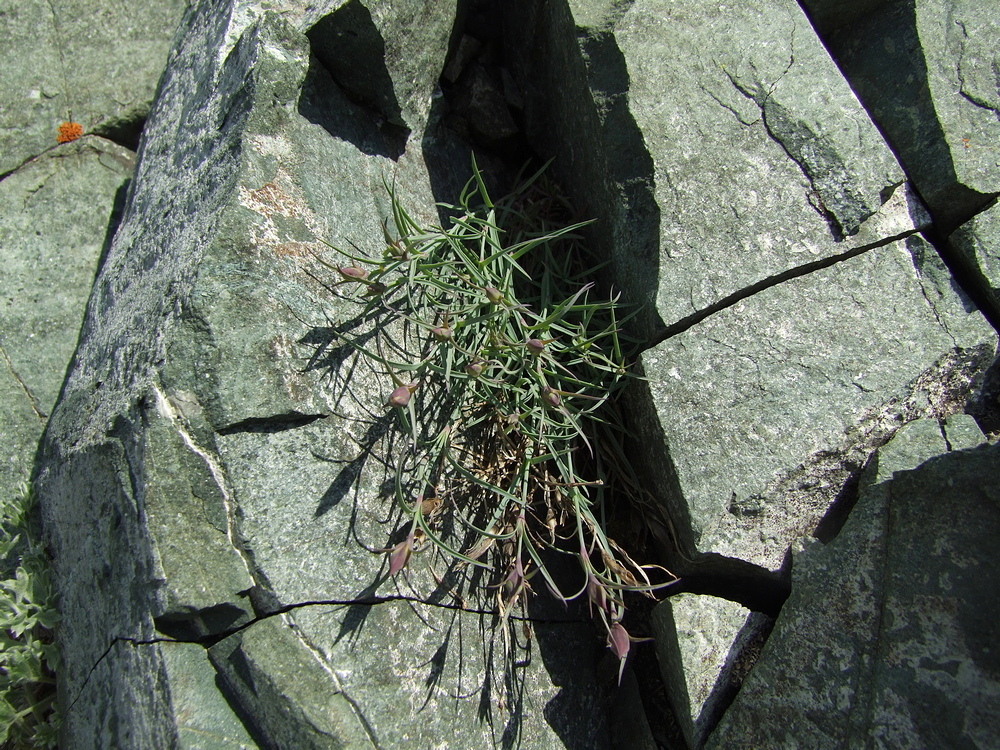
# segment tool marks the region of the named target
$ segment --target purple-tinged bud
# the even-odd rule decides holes
[[[383,284],[379,282],[370,282],[365,292],[365,295],[372,296],[379,296],[383,294],[387,291],[387,287]]]
[[[541,395],[544,402],[553,407],[558,407],[562,403],[559,394],[555,390],[548,386],[544,386],[541,392]]]
[[[336,270],[347,280],[351,280],[356,281],[365,279],[368,275],[368,271],[364,269],[356,267],[341,267]]]
[[[539,355],[543,353],[545,349],[545,342],[536,338],[529,338],[526,342],[527,349],[534,355]]]
[[[406,540],[393,547],[389,556],[389,576],[393,575],[403,569],[409,561],[412,551],[414,540],[414,532],[411,531]]]
[[[485,369],[485,363],[481,360],[476,360],[466,365],[464,369],[467,375],[473,378],[477,378],[482,375]]]
[[[449,326],[445,325],[431,329],[431,332],[437,341],[442,342],[446,342],[452,340],[453,336],[453,331]]]
[[[590,571],[587,575],[587,585],[588,609],[592,617],[593,615],[592,605],[596,605],[600,609],[610,613],[610,608],[608,604],[606,592],[604,587]]]
[[[628,633],[621,624],[616,622],[611,626],[608,636],[608,645],[612,652],[620,660],[619,675],[619,685],[620,685],[623,672],[626,661],[630,648],[631,640]]]
[[[404,407],[408,405],[411,396],[418,386],[418,382],[413,382],[399,387],[393,390],[388,399],[387,405],[393,407]]]
[[[503,295],[496,287],[486,287],[484,291],[491,304],[500,305],[503,300]]]

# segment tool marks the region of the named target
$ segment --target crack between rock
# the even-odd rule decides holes
[[[947,431],[945,427],[945,423],[944,419],[938,418],[938,424],[941,435],[945,443],[947,452],[951,452],[955,450],[948,436]]]
[[[21,388],[27,398],[32,410],[39,419],[43,421],[47,420],[49,416],[44,413],[38,400],[24,381],[15,370],[11,360],[3,347],[2,343],[0,343],[0,356],[4,361],[9,372]]]
[[[172,643],[198,645],[208,648],[229,637],[273,617],[281,617],[298,609],[320,606],[324,607],[367,606],[404,602],[457,611],[473,615],[494,616],[496,610],[472,608],[456,604],[429,601],[415,597],[400,595],[382,597],[371,596],[349,599],[312,600],[285,605],[260,615],[240,625],[215,633],[188,639],[165,637],[143,639],[127,636],[115,636],[102,654],[90,669],[77,694],[67,707],[67,714],[82,696],[93,674],[116,645],[123,643],[138,647]],[[506,618],[511,621],[538,624],[580,624],[589,620],[568,618],[564,619],[541,618],[511,614]],[[306,647],[316,655],[316,649],[305,642]],[[338,678],[335,683],[340,686]]]
[[[156,396],[158,408],[169,420],[188,448],[204,461],[221,494],[226,514],[226,533],[228,541],[243,563],[251,581],[258,582],[258,577],[254,574],[255,566],[247,556],[241,544],[237,543],[239,535],[236,529],[235,511],[230,489],[223,470],[206,450],[202,449],[184,427],[183,419],[163,392],[155,384],[151,387]]]
[[[964,81],[959,91],[960,95],[976,107],[984,109],[992,113],[1000,119],[1000,112],[997,107],[993,106],[972,94],[968,93],[964,88]]]
[[[951,340],[953,348],[958,349],[960,345],[950,330],[947,324],[941,317],[936,307],[931,299],[928,295],[926,287],[923,281],[923,276],[917,268],[918,276],[918,283],[923,297],[929,308],[931,313],[940,329],[944,331]]]
[[[90,143],[80,142],[89,136],[100,138],[132,151],[129,147],[111,139],[93,132],[87,132],[77,140],[70,142],[74,145],[74,150],[56,154],[52,154],[50,158],[64,158],[81,153],[85,149],[101,155],[106,153]],[[14,167],[5,172],[0,173],[0,182],[15,174],[25,167],[48,155],[53,151],[67,145],[63,143],[57,143],[37,153],[27,157]],[[112,169],[98,159],[99,163],[107,169]],[[36,192],[41,186],[29,192]]]
[[[763,118],[762,116],[751,122],[745,121],[737,110],[724,102],[717,96],[703,85],[699,83],[699,88],[712,99],[721,107],[731,113],[740,124],[746,127],[750,127],[760,122]],[[736,85],[732,78],[723,67],[723,70],[735,87]],[[747,96],[745,92],[741,91],[739,92],[745,96]]]
[[[913,228],[900,233],[863,245],[853,248],[842,253],[795,267],[761,280],[724,297],[712,304],[687,316],[667,327],[643,346],[639,353],[652,349],[665,341],[686,331],[709,317],[735,305],[748,298],[778,285],[827,268],[919,233],[919,229]]]
[[[365,731],[372,745],[375,750],[383,750],[377,738],[374,728],[367,719],[359,704],[345,689],[338,675],[330,666],[322,653],[304,636],[299,628],[283,613],[281,616],[284,622],[289,625],[303,646],[309,650],[325,672],[330,676],[338,692],[350,705],[352,711]]]

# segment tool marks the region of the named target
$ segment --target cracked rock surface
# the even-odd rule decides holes
[[[449,747],[607,745],[607,721],[594,669],[602,648],[590,624],[560,610],[533,614],[508,650],[492,637],[493,597],[461,603],[427,575],[386,582],[383,548],[396,525],[384,490],[392,448],[383,377],[345,361],[333,326],[357,327],[354,307],[332,298],[317,278],[314,254],[326,252],[319,237],[379,254],[389,209],[383,179],[423,221],[435,221],[433,187],[454,181],[447,168],[430,169],[419,134],[425,130],[455,17],[447,3],[332,4],[279,15],[253,5],[203,2],[188,12],[149,119],[124,217],[97,277],[76,356],[44,441],[40,485],[62,603],[60,698],[65,707],[64,740],[68,747],[196,746],[205,735],[233,744],[246,737],[264,747],[431,747],[446,737]],[[382,86],[378,96],[363,97],[346,60],[330,61],[336,33],[358,37],[358,54],[382,54],[368,84]],[[201,700],[207,666],[184,643],[204,646],[228,701]]]
[[[836,3],[825,0],[804,0],[803,4],[814,16],[819,31],[847,78],[896,153],[908,175],[945,233],[969,218],[1000,192],[1000,164],[995,146],[1000,138],[1000,94],[996,78],[1000,58],[996,42],[998,31],[994,8],[972,0],[894,0],[878,3]]]
[[[7,448],[0,466],[0,491],[9,492],[30,476],[33,453],[55,403],[78,338],[85,307],[102,252],[119,217],[126,187],[134,166],[134,153],[96,136],[87,136],[77,141],[54,148],[0,180],[0,246],[3,250],[3,272],[0,276],[0,390],[3,394],[0,436]]]
[[[331,0],[317,3],[214,0],[151,7],[143,26],[124,27],[53,1],[0,8],[0,24],[40,85],[13,79],[1,129],[0,236],[5,252],[0,382],[13,461],[0,472],[0,484],[24,479],[42,427],[37,481],[61,599],[59,696],[65,747],[514,748],[622,748],[986,745],[999,734],[996,641],[995,452],[968,413],[995,411],[996,300],[996,80],[997,19],[988,7],[958,0],[824,2],[661,0],[509,0],[495,7],[475,0]],[[434,201],[452,201],[468,173],[468,148],[455,134],[514,154],[522,137],[551,167],[591,225],[588,239],[610,262],[605,282],[642,309],[627,332],[643,342],[638,379],[623,400],[649,502],[643,510],[659,560],[682,577],[647,621],[655,647],[635,646],[617,694],[607,651],[584,616],[535,596],[505,651],[490,593],[461,599],[431,575],[387,578],[384,551],[397,524],[389,499],[395,444],[385,376],[352,361],[340,334],[368,335],[356,308],[330,294],[316,261],[328,242],[380,255],[388,183],[419,221],[440,222]],[[70,105],[75,119],[121,140],[128,124],[146,123],[132,183],[133,152],[94,135],[51,149],[52,131]],[[131,77],[97,62],[102,47],[134,67]],[[672,736],[657,711],[677,715]],[[168,61],[166,44],[184,10]]]
[[[187,0],[156,0],[143,4],[142,13],[124,12],[123,6],[110,0],[19,0],[0,5],[0,38],[4,39],[3,57],[4,84],[0,93],[0,176],[56,145],[57,127],[66,120],[79,123],[85,132],[98,134],[134,149],[137,145],[139,132],[148,112],[179,21]]]
[[[928,747],[945,745],[987,748],[994,743],[1000,720],[999,657],[993,645],[997,632],[995,613],[986,604],[999,576],[994,542],[1000,527],[1000,445],[952,445],[950,436],[976,426],[963,414],[943,426],[936,420],[919,420],[906,425],[877,454],[862,477],[859,502],[837,539],[825,546],[815,541],[796,547],[792,592],[755,668],[706,747]]]
[[[591,238],[612,256],[615,282],[629,299],[652,303],[634,328],[649,344],[640,357],[644,381],[633,388],[628,402],[639,462],[645,466],[649,492],[664,508],[667,522],[659,533],[682,591],[714,593],[774,615],[788,588],[782,588],[788,549],[797,538],[812,534],[850,499],[855,478],[873,450],[909,420],[974,409],[997,345],[996,333],[927,239],[948,220],[935,201],[929,214],[917,194],[938,200],[895,141],[886,143],[878,129],[891,133],[874,108],[874,120],[844,77],[797,2],[685,2],[518,2],[508,35],[521,43],[513,63],[524,92],[528,137],[555,161],[578,201],[600,216]],[[736,689],[726,670],[746,632],[741,626],[707,627],[704,642],[661,634],[657,646],[679,722],[691,747],[702,744],[720,711],[710,698]],[[949,10],[951,3],[918,3],[928,34],[955,35]],[[702,596],[704,622],[724,622],[732,603]],[[976,49],[991,60],[981,42],[997,38],[979,12]],[[881,43],[850,42],[877,57]],[[995,137],[977,159],[996,159]],[[975,54],[967,44],[962,63],[971,71]],[[886,22],[865,27],[866,34],[896,27]],[[892,84],[887,80],[873,86],[873,97]]]

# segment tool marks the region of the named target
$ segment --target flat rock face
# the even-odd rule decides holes
[[[651,445],[665,445],[661,462],[651,461],[659,485],[676,522],[689,510],[690,532],[679,525],[679,534],[690,533],[690,542],[698,550],[743,559],[776,570],[797,536],[811,534],[845,481],[844,465],[864,460],[864,455],[902,423],[916,416],[934,414],[944,416],[964,407],[970,383],[992,361],[995,335],[980,314],[957,294],[933,248],[917,235],[757,293],[642,354],[656,422],[641,421],[640,435],[649,435]],[[659,428],[664,439],[654,443]]]
[[[0,181],[0,242],[4,255],[0,286],[0,390],[3,394],[0,438],[8,448],[0,466],[0,491],[11,493],[16,485],[29,479],[34,451],[54,405],[79,336],[80,325],[101,254],[119,219],[125,188],[134,166],[134,154],[116,144],[92,135],[72,143],[64,144],[27,163]]]
[[[5,82],[0,97],[0,176],[11,171],[29,159],[56,145],[57,127],[65,121],[78,122],[86,133],[96,133],[135,148],[141,126],[147,115],[178,24],[187,3],[183,0],[157,0],[143,4],[141,13],[125,12],[121,4],[105,0],[83,2],[20,0],[0,9],[0,38],[5,39],[1,56]]]
[[[1000,563],[994,542],[1000,526],[1000,450],[995,444],[948,452],[945,436],[936,420],[920,420],[904,427],[877,455],[863,477],[859,501],[839,536],[827,546],[814,541],[795,553],[793,591],[756,666],[708,744],[708,748],[753,747],[992,747],[1000,727],[1000,657],[993,645],[998,634],[995,613],[988,605],[1000,581]]]
[[[833,9],[843,3],[809,0],[802,4],[813,13],[817,26],[852,86],[882,130],[924,200],[946,232],[967,219],[1000,191],[1000,160],[995,147],[1000,138],[1000,90],[996,78],[1000,46],[1000,26],[992,6],[971,0],[894,0],[882,3],[854,3],[848,8]]]
[[[948,239],[948,245],[954,256],[962,262],[972,277],[976,278],[988,304],[992,305],[994,311],[1000,311],[1000,204],[995,203],[955,230]]]
[[[684,591],[717,592],[759,609],[771,606],[755,596],[774,580],[795,540],[812,533],[844,497],[870,453],[909,420],[932,416],[942,419],[971,407],[996,352],[996,334],[920,232],[935,225],[883,137],[796,2],[696,3],[515,2],[508,35],[513,68],[524,91],[528,137],[555,160],[577,201],[599,217],[592,238],[612,256],[614,280],[627,299],[649,304],[633,329],[648,344],[641,355],[642,376],[627,404],[636,439],[634,455],[670,523],[664,535]],[[658,647],[676,714],[691,747],[699,745],[715,719],[708,700],[733,686],[723,673],[741,628],[714,626],[701,664],[696,649],[684,650],[684,635],[662,625]],[[702,597],[698,606],[708,622],[725,622],[733,603]],[[853,20],[879,3],[822,3],[832,28],[837,6]],[[935,23],[952,39],[954,26],[922,9],[927,35]],[[974,13],[987,38],[991,25]]]
[[[493,636],[494,602],[457,600],[427,573],[386,581],[384,548],[397,525],[386,492],[394,415],[384,408],[391,381],[346,357],[336,332],[359,328],[362,305],[334,298],[315,255],[329,252],[320,239],[378,256],[384,247],[382,223],[391,217],[385,183],[421,221],[438,221],[433,187],[449,183],[468,163],[429,169],[422,134],[455,17],[448,3],[335,4],[282,16],[208,1],[189,11],[147,126],[126,213],[96,282],[80,346],[47,433],[39,480],[62,599],[64,668],[59,677],[67,747],[192,745],[196,732],[240,743],[234,715],[261,747],[426,747],[479,748],[528,742],[538,748],[608,744],[603,695],[594,668],[603,648],[590,626],[560,609],[529,633],[518,625],[510,642]],[[379,97],[363,99],[348,60],[329,61],[339,33],[354,37],[362,57],[382,42]],[[206,686],[205,663],[173,643],[229,634],[207,652],[230,706],[197,697]]]
[[[570,3],[567,9],[521,2],[522,26],[543,28],[518,57],[528,96],[528,134],[560,156],[555,168],[576,171],[565,181],[602,220],[601,239],[612,245],[619,282],[628,288],[631,299],[655,302],[660,321],[647,320],[648,336],[713,307],[725,298],[796,268],[836,256],[855,245],[836,241],[857,234],[863,221],[879,210],[887,193],[905,180],[900,168],[794,2],[693,3],[667,8],[656,2],[635,2],[626,6],[593,0]],[[547,77],[553,85],[531,84]]]

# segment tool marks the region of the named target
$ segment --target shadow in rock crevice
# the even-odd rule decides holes
[[[630,81],[627,64],[612,29],[579,28],[568,1],[512,0],[504,17],[505,34],[513,76],[524,97],[524,125],[529,144],[543,159],[554,158],[552,170],[583,217],[597,219],[585,232],[591,248],[600,260],[611,260],[611,274],[601,282],[622,292],[624,301],[641,307],[641,312],[629,326],[629,334],[648,341],[665,328],[656,308],[659,274],[661,213],[655,194],[654,163],[629,106]]]
[[[949,142],[936,110],[928,75],[928,64],[918,28],[915,0],[877,3],[856,3],[854,13],[830,15],[819,0],[800,0],[817,33],[864,107],[869,113],[929,209],[939,230],[945,235],[982,209],[994,196],[982,193],[965,184],[957,173]],[[952,141],[960,135],[951,133]]]
[[[311,48],[310,63],[299,101],[299,113],[312,123],[320,125],[332,136],[350,142],[365,154],[381,156],[397,161],[404,151],[411,131],[404,119],[385,61],[385,42],[373,21],[370,12],[357,0],[351,0],[320,20],[307,32]]]

